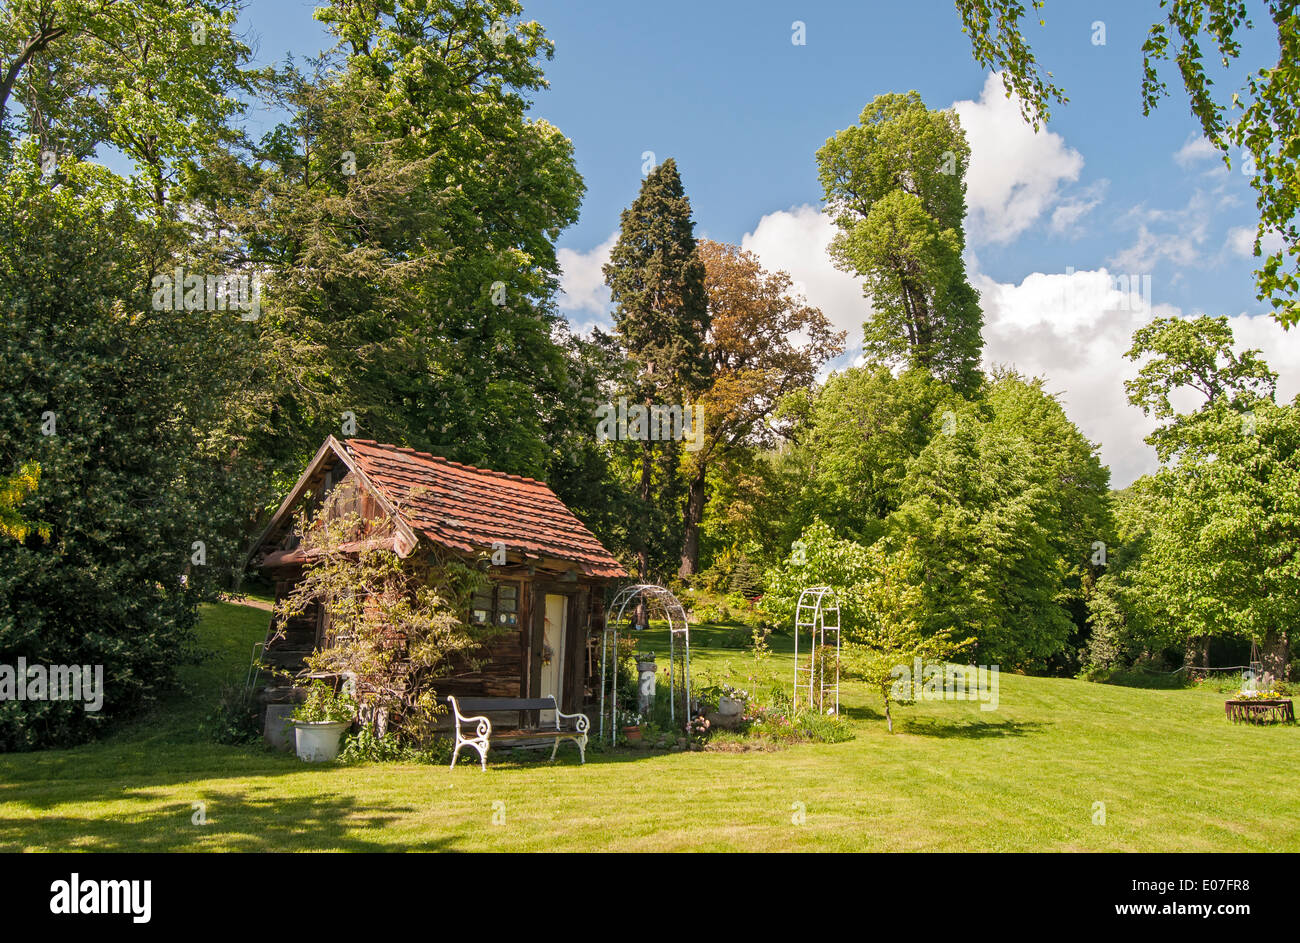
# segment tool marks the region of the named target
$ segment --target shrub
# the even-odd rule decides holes
[[[306,660],[312,672],[351,678],[363,720],[380,737],[391,727],[401,740],[416,749],[427,749],[434,721],[445,709],[434,696],[433,679],[456,655],[471,663],[481,643],[499,632],[496,628],[475,629],[461,622],[472,594],[486,579],[479,570],[454,557],[443,558],[431,551],[404,560],[385,550],[344,551],[346,545],[376,538],[375,525],[354,512],[340,513],[350,500],[354,486],[346,480],[329,495],[312,519],[299,521],[300,545],[318,554],[292,592],[277,604],[277,615],[282,626],[321,599],[330,619],[329,640]]]
[[[335,691],[330,685],[318,680],[310,685],[307,698],[294,710],[293,720],[310,723],[335,723],[350,722],[357,717],[357,705],[354,699],[344,691]]]
[[[105,701],[98,712],[74,701],[7,700],[0,708],[0,751],[75,744],[95,736],[115,720],[140,712],[172,689],[202,601],[212,598],[232,559],[242,556],[242,535],[222,532],[233,513],[234,490],[211,451],[235,447],[206,439],[222,363],[196,368],[193,356],[201,330],[192,312],[150,311],[146,293],[151,232],[107,170],[91,163],[61,162],[58,187],[42,181],[28,154],[11,165],[0,185],[0,469],[1,479],[30,462],[40,465],[39,481],[17,509],[49,536],[0,537],[0,664],[102,665]]]
[[[259,742],[261,738],[260,713],[245,686],[236,684],[223,684],[217,705],[203,720],[201,730],[205,735],[219,743],[234,745],[245,745]]]
[[[453,745],[444,737],[432,737],[424,747],[416,747],[393,732],[386,732],[381,736],[376,736],[369,726],[363,725],[359,730],[347,737],[338,759],[344,763],[379,762],[406,762],[436,765],[449,763]]]

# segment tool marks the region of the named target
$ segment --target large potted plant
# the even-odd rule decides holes
[[[317,680],[311,685],[306,700],[295,710],[292,721],[296,751],[299,758],[308,762],[325,762],[333,760],[338,756],[341,736],[356,718],[356,703],[345,691],[336,691],[329,685]]]

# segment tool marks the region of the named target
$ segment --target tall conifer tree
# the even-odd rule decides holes
[[[709,326],[704,266],[697,250],[690,204],[673,159],[667,159],[647,176],[636,200],[622,213],[620,236],[603,271],[616,306],[614,330],[636,371],[632,397],[643,406],[684,404],[707,386],[710,370],[705,341]],[[648,440],[640,441],[640,474],[638,496],[647,528],[658,515],[651,514],[655,458],[658,453],[665,483],[675,481],[681,443]],[[652,536],[646,532],[632,534],[641,579],[649,576]],[[677,515],[668,515],[666,521],[681,520]]]

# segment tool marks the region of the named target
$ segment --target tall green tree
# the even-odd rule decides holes
[[[829,250],[838,268],[861,276],[873,311],[864,326],[864,350],[879,361],[922,369],[964,393],[978,385],[978,364],[982,343],[982,316],[976,291],[967,283],[963,261],[966,172],[970,149],[954,112],[927,110],[918,93],[880,95],[864,108],[858,124],[835,134],[816,155],[826,208],[839,230]]]
[[[603,270],[615,306],[615,332],[635,370],[631,399],[645,407],[689,403],[708,386],[710,369],[706,339],[710,324],[704,265],[699,255],[690,205],[674,160],[669,158],[648,173],[635,200],[621,215],[620,235]],[[665,490],[679,487],[678,463],[682,445],[676,441],[651,441],[647,436],[634,447],[640,458],[636,495],[647,525],[653,516],[652,504],[676,506],[678,498]],[[652,567],[649,536],[638,540],[637,563],[640,576],[647,579]],[[656,456],[661,485],[655,502]],[[674,514],[673,530],[680,526],[680,516]],[[670,537],[663,543],[681,545]]]
[[[40,463],[40,485],[23,503],[24,517],[41,523],[48,536],[0,541],[0,664],[102,665],[105,703],[97,713],[74,701],[10,700],[0,706],[0,749],[23,749],[84,740],[164,695],[190,648],[199,602],[213,597],[242,545],[221,528],[235,512],[224,481],[209,462],[206,376],[222,371],[208,350],[195,349],[204,312],[156,310],[150,304],[148,263],[158,231],[147,215],[148,197],[100,165],[67,159],[54,186],[39,174],[30,139],[0,183],[0,403],[0,468],[28,460]]]
[[[0,739],[8,749],[74,742],[145,706],[165,691],[186,653],[199,602],[215,597],[239,551],[239,501],[216,418],[233,398],[253,348],[237,313],[150,303],[151,278],[182,263],[191,274],[233,275],[228,259],[194,269],[188,262],[206,256],[206,234],[191,216],[187,180],[209,157],[239,146],[236,121],[259,77],[246,68],[249,51],[231,32],[239,6],[224,0],[209,3],[17,2],[0,11],[0,190],[3,222],[0,303],[4,310],[0,388],[0,468],[37,462],[41,480],[22,508],[49,536],[0,545],[0,659],[104,666],[105,706],[96,714],[68,701],[5,704]],[[116,148],[133,166],[121,176],[87,159],[101,148]]]
[[[925,637],[973,638],[979,659],[1017,667],[1057,670],[1074,657],[1070,648],[1086,627],[1084,603],[1104,557],[1097,552],[1114,541],[1107,499],[1108,473],[1089,442],[1039,381],[1008,372],[996,373],[969,401],[919,370],[895,376],[884,367],[867,365],[832,377],[801,411],[805,425],[795,433],[803,460],[803,489],[785,498],[786,517],[825,522],[841,540],[897,552],[906,545],[923,590],[913,614]]]
[[[1258,195],[1260,218],[1254,252],[1260,257],[1262,239],[1281,234],[1284,247],[1263,257],[1255,276],[1259,299],[1274,306],[1273,316],[1288,328],[1300,321],[1300,153],[1293,145],[1300,127],[1300,24],[1291,0],[1268,0],[1261,4],[1264,22],[1259,28],[1247,0],[1160,0],[1160,14],[1149,29],[1142,47],[1141,103],[1144,115],[1150,114],[1170,91],[1161,71],[1175,67],[1192,111],[1207,138],[1231,167],[1234,150]],[[1007,91],[1018,94],[1025,117],[1036,127],[1048,119],[1052,102],[1067,102],[1064,91],[1052,82],[1052,73],[1041,70],[1021,24],[1028,11],[1023,0],[955,0],[965,32],[970,38],[975,59],[985,66],[1002,72]],[[1219,66],[1226,70],[1246,66],[1234,91],[1215,89]],[[1045,26],[1046,0],[1031,0],[1029,7]],[[1262,61],[1244,58],[1256,49],[1271,50]]]
[[[1284,677],[1290,658],[1291,630],[1300,612],[1300,403],[1279,406],[1273,399],[1274,374],[1253,350],[1234,353],[1227,319],[1201,317],[1192,319],[1159,319],[1135,333],[1131,357],[1145,361],[1136,379],[1128,383],[1129,401],[1164,420],[1150,439],[1166,464],[1153,476],[1144,477],[1134,484],[1135,499],[1125,504],[1122,525],[1135,545],[1124,565],[1102,578],[1093,620],[1105,636],[1130,640],[1128,655],[1136,646],[1155,651],[1171,643],[1184,646],[1187,663],[1205,662],[1209,639],[1244,638],[1262,646],[1268,670]],[[1178,390],[1198,390],[1202,398],[1191,411],[1177,412],[1173,403]]]
[[[150,197],[149,211],[162,215],[173,207],[170,191],[195,155],[238,138],[232,122],[246,107],[240,97],[255,91],[259,74],[246,68],[251,50],[233,33],[240,6],[237,0],[132,0],[12,0],[0,13],[0,127],[38,141],[40,156],[88,158],[102,145],[111,145],[133,161]]]
[[[559,274],[554,242],[576,217],[583,189],[569,141],[550,124],[527,116],[531,93],[546,86],[542,65],[553,51],[539,24],[523,19],[518,2],[378,2],[325,4],[316,12],[338,42],[319,57],[285,66],[263,80],[264,95],[290,117],[241,153],[211,155],[186,178],[192,214],[201,221],[205,256],[264,273],[262,316],[247,329],[259,355],[247,366],[244,395],[228,401],[220,436],[255,486],[250,504],[264,516],[325,435],[330,433],[390,440],[462,461],[541,478],[568,473],[566,421],[585,393],[569,369],[582,370],[553,305]]]
[[[803,505],[837,526],[838,530],[870,543],[879,537],[885,520],[902,505],[908,469],[934,436],[949,428],[963,404],[962,398],[920,368],[895,374],[882,364],[869,364],[834,374],[816,392],[809,404],[805,422],[793,433],[806,457],[807,469]]]
[[[886,522],[892,540],[912,540],[926,589],[924,626],[928,634],[949,630],[976,638],[978,656],[983,662],[1042,669],[1063,652],[1078,629],[1070,601],[1083,599],[1085,575],[1095,566],[1097,548],[1112,541],[1107,497],[1108,471],[1100,464],[1094,445],[1073,425],[1056,399],[1042,389],[1042,383],[1009,373],[993,377],[979,402],[963,404],[939,420],[942,426],[907,470],[900,507]]]

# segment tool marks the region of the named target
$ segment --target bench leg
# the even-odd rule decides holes
[[[583,733],[581,737],[576,741],[580,750],[580,758],[581,764],[585,765],[585,747],[588,741],[587,733]]]
[[[550,758],[552,762],[555,760],[557,754],[558,748],[561,739],[558,735],[555,739],[552,753]]]
[[[463,746],[470,746],[476,749],[480,753],[481,769],[486,772],[486,760],[488,745],[489,744],[475,740],[458,740],[454,750],[450,768],[454,769],[458,757],[459,751]]]

